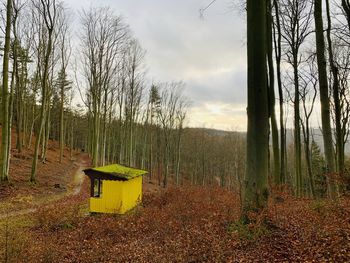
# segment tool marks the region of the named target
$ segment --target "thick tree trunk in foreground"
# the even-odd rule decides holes
[[[330,173],[335,172],[335,164],[334,151],[332,143],[332,134],[330,116],[330,110],[328,85],[326,64],[325,53],[325,43],[323,33],[322,3],[322,0],[315,0],[314,5],[315,32],[316,34],[316,46],[317,58],[318,70],[319,82],[320,96],[321,110],[322,128],[325,156],[327,167],[327,172]],[[336,193],[336,187],[335,183],[328,179],[328,191],[330,197],[334,197]]]
[[[268,100],[267,78],[266,57],[266,37],[267,33],[266,28],[266,0],[257,1],[255,0],[247,0],[247,32],[248,78],[248,106],[247,110],[248,114],[247,147],[247,159],[243,206],[243,220],[248,221],[247,212],[252,211],[259,211],[266,207],[269,193],[268,190],[268,135],[269,129]]]

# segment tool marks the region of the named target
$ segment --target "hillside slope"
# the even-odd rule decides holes
[[[59,147],[58,142],[53,141],[49,141],[46,159],[46,163],[38,162],[37,177],[37,182],[34,184],[29,182],[32,163],[35,137],[30,148],[23,147],[23,151],[20,153],[15,149],[16,133],[12,131],[12,144],[9,176],[10,180],[9,182],[0,184],[0,212],[6,212],[6,210],[17,210],[22,209],[34,204],[51,198],[54,199],[65,193],[72,188],[72,182],[73,176],[78,166],[77,161],[82,157],[80,153],[74,151],[72,161],[70,158],[70,150],[65,147],[63,161],[59,164]]]
[[[78,199],[75,204],[60,206],[35,215],[37,225],[18,235],[29,245],[17,253],[19,261],[34,262],[350,262],[350,210],[347,204],[350,200],[346,198],[334,203],[326,201],[298,200],[286,195],[280,198],[278,203],[271,202],[268,212],[269,225],[258,223],[245,226],[238,223],[240,211],[238,195],[221,188],[187,186],[170,188],[157,194],[146,194],[142,205],[130,214],[122,216],[105,215],[77,216],[80,205],[84,206],[84,198]],[[22,242],[15,237],[14,248],[20,249]],[[88,196],[87,184],[83,195]]]

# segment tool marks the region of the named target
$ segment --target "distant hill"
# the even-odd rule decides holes
[[[312,136],[314,140],[320,147],[322,152],[324,151],[323,138],[322,132],[320,129],[316,128],[315,128],[313,129],[312,130]],[[287,139],[287,145],[293,143],[294,134],[292,129],[287,129],[287,136],[286,141]],[[350,144],[349,139],[345,145],[345,154],[350,154]]]
[[[195,128],[189,127],[185,129],[188,130],[192,130],[197,131],[201,132],[200,131],[212,136],[224,136],[230,134],[239,134],[245,137],[246,136],[246,132],[230,131],[221,130],[217,129],[207,128]]]
[[[322,132],[320,129],[316,128],[315,128],[313,129],[312,130],[312,137],[314,141],[318,144],[322,152],[324,151],[323,138]],[[294,137],[293,130],[291,129],[287,129],[286,139],[287,143],[287,145],[293,144]],[[350,144],[349,139],[345,146],[345,152],[346,154],[350,154]],[[303,141],[303,136],[302,139]],[[271,144],[271,139],[270,142]]]
[[[224,136],[228,134],[240,134],[242,137],[246,137],[246,132],[230,131],[221,130],[217,129],[201,128],[187,128],[185,129],[192,130],[196,130],[204,132],[209,135],[214,136]],[[322,152],[323,152],[324,148],[323,143],[322,131],[318,128],[313,128],[312,131],[312,136],[314,140],[319,146]],[[293,143],[294,134],[293,133],[293,129],[287,129],[286,139],[287,143],[287,145],[289,145]],[[348,140],[345,146],[345,152],[346,154],[350,154],[350,141]],[[272,141],[271,138],[271,133],[270,135],[270,145]]]

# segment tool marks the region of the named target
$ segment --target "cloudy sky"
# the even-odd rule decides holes
[[[212,0],[102,0],[96,1],[74,0],[66,0],[67,5],[75,11],[92,6],[110,6],[119,14],[123,16],[140,42],[143,48],[147,50],[146,59],[148,70],[148,77],[154,81],[184,81],[186,85],[185,93],[191,102],[188,117],[188,125],[192,127],[203,127],[230,130],[246,130],[246,67],[245,28],[244,15],[240,14],[238,8],[234,5],[232,0],[217,0],[205,13],[202,19],[199,14],[199,10],[209,4]]]

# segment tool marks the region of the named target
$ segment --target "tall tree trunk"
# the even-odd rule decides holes
[[[63,159],[64,145],[64,100],[65,96],[64,95],[64,91],[65,81],[63,80],[61,84],[60,91],[60,127],[59,144],[60,150],[59,157],[59,161],[61,164]],[[62,71],[63,73],[63,68]]]
[[[22,127],[23,135],[22,133],[21,147],[23,148],[24,145],[26,140],[28,128],[28,100],[22,95],[23,107],[22,113],[23,119]],[[22,62],[22,68],[21,87],[22,93],[26,90],[28,76],[27,61],[23,61],[25,62]],[[27,59],[27,52],[25,58]]]
[[[151,104],[151,107],[150,112],[151,110],[150,117],[150,138],[149,145],[150,143],[149,150],[149,179],[150,183],[152,181],[153,171],[153,104]]]
[[[322,3],[322,0],[314,0],[314,16],[315,22],[316,44],[318,71],[319,82],[320,96],[321,110],[322,128],[323,138],[327,168],[327,172],[331,173],[335,172],[335,164],[334,151],[332,143],[332,133],[330,117],[330,112],[329,93],[328,86],[326,62],[325,53],[325,44],[323,32]],[[328,178],[328,190],[329,196],[333,198],[336,196],[337,188],[335,182],[334,182]]]
[[[280,177],[280,159],[279,148],[278,133],[278,129],[275,110],[275,83],[273,59],[273,49],[272,26],[272,9],[271,0],[268,0],[267,3],[267,45],[267,51],[269,78],[269,112],[271,123],[272,141],[274,168],[273,167],[274,181],[275,184],[281,184]]]
[[[8,174],[9,173],[10,163],[11,143],[11,137],[12,131],[11,133],[12,128],[13,112],[14,93],[15,84],[15,77],[17,73],[17,68],[14,62],[13,64],[13,72],[11,82],[11,86],[9,96],[9,123],[7,127],[9,136],[8,141],[8,154],[6,162],[7,164],[7,169],[6,173]]]
[[[49,139],[50,135],[50,130],[51,108],[50,95],[48,95],[48,97],[46,101],[46,114],[45,127],[43,133],[42,149],[41,156],[41,160],[44,164],[46,161],[46,157],[48,146]]]
[[[327,33],[328,51],[329,55],[330,67],[332,73],[333,79],[333,98],[335,111],[334,112],[335,117],[336,139],[337,159],[336,157],[337,163],[336,167],[338,172],[341,173],[344,171],[344,149],[343,144],[344,146],[342,131],[341,114],[341,110],[339,90],[340,85],[339,82],[338,69],[334,60],[333,48],[331,36],[331,31],[332,27],[331,22],[330,11],[329,0],[326,0],[327,27]]]
[[[8,148],[10,135],[8,130],[9,122],[9,93],[8,89],[9,73],[8,68],[9,70],[9,64],[10,42],[11,29],[12,7],[12,0],[7,0],[6,11],[6,20],[5,41],[3,59],[3,72],[2,95],[2,139],[0,161],[0,168],[1,166],[0,175],[0,181],[8,181],[9,178],[8,173],[8,163],[7,161],[9,157],[9,152]]]
[[[44,70],[41,83],[42,89],[42,102],[40,114],[40,122],[38,134],[36,135],[36,139],[33,159],[32,166],[30,181],[32,182],[36,182],[36,171],[37,167],[38,155],[40,143],[42,136],[44,140],[43,132],[45,124],[46,116],[46,109],[48,93],[49,77],[49,69],[50,59],[52,51],[52,38],[53,34],[54,20],[56,16],[56,3],[54,0],[52,4],[53,8],[54,15],[49,12],[50,8],[47,6],[46,7],[44,2],[41,2],[45,11],[44,16],[49,14],[50,20],[49,22],[45,17],[45,22],[48,32],[48,38],[47,45],[45,49]],[[47,5],[50,5],[48,2]]]
[[[163,182],[163,187],[166,188],[168,183],[169,164],[169,144],[169,131],[167,131],[167,128],[162,128],[165,129],[164,134],[164,141],[165,145],[164,150],[163,165],[164,169]]]
[[[32,140],[35,124],[35,120],[36,122],[37,117],[35,117],[35,115],[36,109],[35,104],[34,102],[35,98],[32,103],[33,103],[32,108],[32,121],[30,127],[29,137],[28,140],[27,149],[30,149],[32,144]]]
[[[14,37],[13,50],[13,60],[14,68],[13,73],[15,77],[16,103],[16,122],[17,132],[16,147],[19,153],[23,152],[22,151],[22,133],[21,135],[22,129],[22,107],[23,103],[22,98],[22,90],[23,84],[21,80],[20,82],[19,69],[18,52],[21,48],[17,37],[17,30],[16,25],[17,23],[18,11],[15,11],[12,20],[12,25]],[[23,64],[22,67],[22,71],[21,78],[23,78]],[[13,86],[10,88],[13,89]],[[23,60],[23,55],[22,58]]]
[[[108,91],[109,90],[105,89],[104,94],[104,101],[103,106],[104,104],[103,115],[103,122],[102,131],[102,135],[101,142],[102,140],[101,159],[101,165],[104,166],[105,164],[107,152],[106,150],[107,136],[107,117],[108,99]]]
[[[183,128],[182,129],[182,124],[180,124],[178,129],[178,133],[176,145],[177,150],[176,161],[176,184],[179,185],[180,181],[180,170],[181,152],[181,140]]]
[[[247,32],[248,38],[247,44],[248,66],[248,106],[247,110],[248,114],[247,145],[247,159],[246,174],[244,188],[243,220],[249,220],[247,214],[250,210],[258,211],[266,207],[269,193],[268,188],[268,135],[269,129],[268,98],[266,58],[267,49],[266,44],[267,29],[266,28],[266,0],[257,1],[255,0],[247,0]]]
[[[94,105],[93,122],[93,139],[92,148],[93,166],[97,166],[99,162],[99,153],[100,127],[100,122],[98,106],[96,105]],[[93,103],[96,104],[97,104],[97,102]]]
[[[286,154],[285,156],[286,148],[286,140],[284,124],[284,104],[283,87],[281,77],[281,61],[282,51],[281,53],[282,47],[282,37],[279,10],[279,5],[277,0],[274,0],[275,13],[276,21],[276,28],[274,26],[274,23],[272,23],[274,31],[274,38],[275,49],[276,65],[277,81],[278,87],[279,99],[280,121],[279,119],[280,127],[280,142],[281,146],[280,151],[280,182],[283,183],[285,182],[286,166]],[[277,28],[277,33],[275,31]]]
[[[70,160],[73,160],[73,156],[74,144],[74,125],[75,127],[74,119],[74,115],[72,114],[71,120],[72,124],[71,122],[70,135]]]
[[[312,167],[312,159],[310,147],[310,131],[309,122],[310,121],[306,120],[305,125],[302,125],[304,142],[305,154],[307,169],[307,171],[309,179],[310,189],[312,198],[315,198],[315,190],[313,174]]]
[[[294,82],[295,91],[294,89],[295,96],[294,99],[294,146],[295,164],[295,168],[296,190],[296,194],[299,198],[302,194],[302,187],[303,183],[302,180],[301,157],[301,141],[300,114],[300,101],[299,86],[298,63],[298,52],[294,50],[293,59]]]
[[[158,183],[159,187],[161,184],[161,175],[162,171],[161,162],[161,154],[159,150],[156,152],[157,160],[157,171]],[[157,148],[160,149],[161,147],[161,131],[159,127],[155,127],[157,128]],[[163,154],[165,154],[164,152]]]
[[[348,25],[349,31],[350,29],[350,1],[348,0],[344,0],[340,1],[342,2],[342,7],[345,14],[345,15]]]

